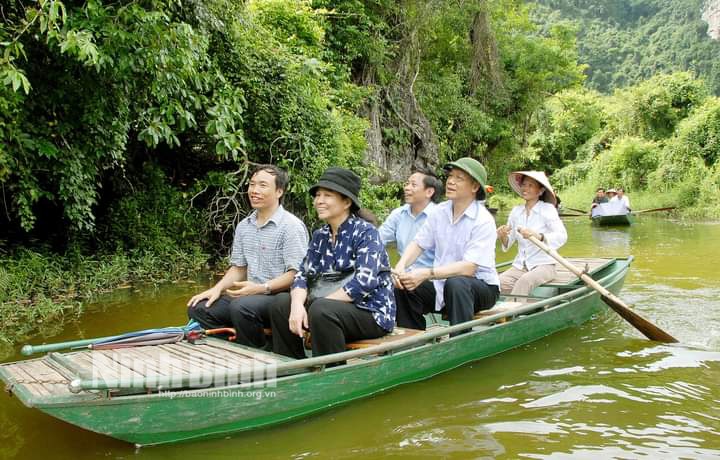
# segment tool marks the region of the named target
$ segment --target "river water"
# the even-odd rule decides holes
[[[251,458],[381,458],[386,457],[509,458],[720,458],[720,274],[720,225],[716,223],[685,223],[644,215],[630,228],[592,228],[585,218],[565,221],[571,239],[561,252],[567,256],[636,256],[621,297],[637,311],[678,338],[682,344],[670,346],[649,342],[611,311],[592,322],[437,377],[271,429],[237,434],[228,438],[140,449],[69,425],[25,407],[7,394],[0,394],[0,458],[39,459],[131,458],[136,459],[228,459],[244,456]],[[203,284],[180,283],[155,289],[118,291],[88,309],[77,322],[67,324],[57,336],[34,338],[35,343],[112,334],[124,331],[185,323],[184,305],[189,296],[203,288]],[[498,261],[507,260],[512,254],[498,253]],[[17,352],[4,361],[21,359]]]

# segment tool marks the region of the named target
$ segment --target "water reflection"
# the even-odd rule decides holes
[[[602,248],[608,256],[612,255],[622,257],[629,255],[631,247],[631,227],[591,227],[591,236],[594,243],[598,248]]]

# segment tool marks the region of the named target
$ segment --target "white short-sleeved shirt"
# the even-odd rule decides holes
[[[441,202],[437,207],[428,217],[425,223],[418,232],[414,241],[425,251],[432,250],[435,254],[434,267],[440,267],[454,262],[465,261],[474,263],[477,267],[475,274],[475,278],[482,280],[491,285],[499,286],[499,279],[495,266],[495,247],[497,239],[495,221],[485,206],[478,201],[474,201],[465,211],[462,216],[457,222],[453,223],[453,201]],[[445,280],[433,280],[436,291],[436,311],[441,310],[443,305],[443,295]]]

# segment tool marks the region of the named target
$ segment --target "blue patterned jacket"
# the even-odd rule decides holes
[[[371,224],[355,216],[351,216],[338,227],[338,235],[333,247],[331,240],[331,229],[327,224],[314,232],[307,253],[295,278],[292,288],[300,288],[307,289],[308,280],[327,272],[343,272],[355,270],[355,276],[342,288],[357,307],[370,311],[379,326],[389,332],[393,329],[396,317],[396,307],[392,282],[389,270],[390,264],[388,255],[382,243],[377,229]]]

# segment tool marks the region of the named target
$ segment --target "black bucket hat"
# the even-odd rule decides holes
[[[356,210],[362,208],[358,197],[361,185],[361,180],[359,176],[353,172],[347,169],[336,167],[331,167],[324,172],[316,184],[311,187],[309,191],[310,195],[314,197],[318,188],[323,188],[334,191],[350,199],[353,204],[352,208]]]

